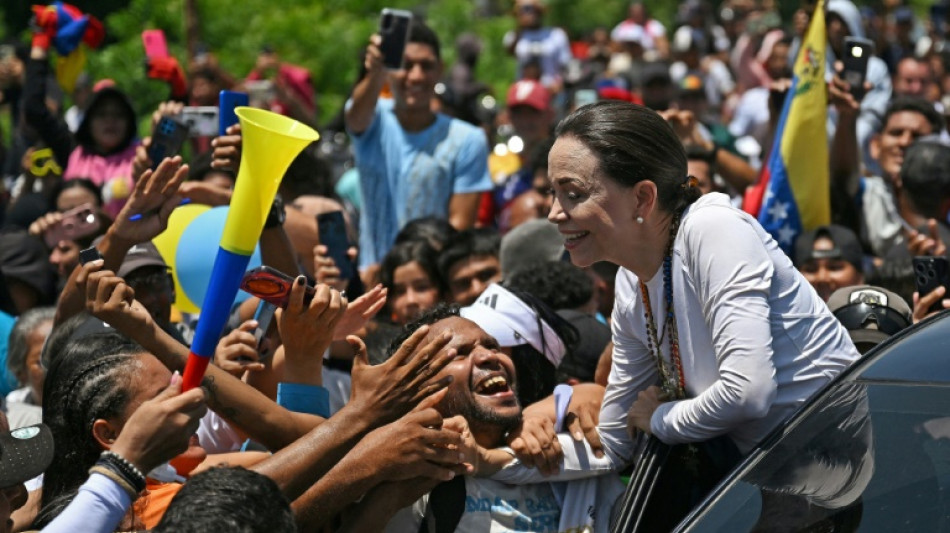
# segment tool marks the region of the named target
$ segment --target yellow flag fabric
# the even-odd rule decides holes
[[[819,0],[794,66],[795,82],[793,86],[792,102],[788,110],[787,121],[781,135],[781,154],[786,167],[790,186],[799,211],[802,226],[805,231],[830,223],[829,158],[827,131],[827,94],[825,84],[826,42],[826,27],[824,9],[825,0]]]

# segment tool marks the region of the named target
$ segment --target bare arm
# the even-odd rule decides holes
[[[860,172],[860,151],[857,135],[857,119],[860,113],[860,102],[851,94],[849,84],[836,75],[828,85],[828,95],[830,102],[837,109],[839,117],[831,147],[829,157],[831,185],[833,191],[839,191],[852,199],[858,192]]]
[[[452,195],[449,205],[449,221],[452,226],[459,231],[473,227],[477,217],[478,208],[482,193],[478,192],[471,193],[457,193]]]
[[[366,131],[372,123],[379,95],[386,81],[386,72],[383,62],[382,54],[379,48],[381,37],[375,34],[370,38],[364,61],[366,74],[356,85],[353,92],[351,106],[345,113],[345,122],[348,130],[354,134],[358,135]]]

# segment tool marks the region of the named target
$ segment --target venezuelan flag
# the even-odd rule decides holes
[[[794,77],[784,103],[770,156],[758,182],[746,195],[744,209],[757,218],[764,228],[771,233],[786,253],[791,254],[795,239],[800,232],[830,223],[829,158],[826,124],[828,103],[825,85],[826,38],[824,0],[819,0],[794,65]]]
[[[230,313],[230,304],[234,299],[283,176],[290,164],[303,149],[320,137],[315,131],[299,122],[272,112],[239,106],[236,111],[242,127],[242,158],[224,229],[215,260],[183,378],[183,391],[199,386],[210,359],[213,355],[222,330]]]

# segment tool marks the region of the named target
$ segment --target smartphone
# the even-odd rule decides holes
[[[843,78],[850,85],[852,94],[859,102],[865,94],[864,83],[866,78],[869,59],[874,54],[874,45],[873,41],[867,39],[854,37],[847,37],[844,41],[844,49],[842,61],[843,65],[843,70],[842,74]]]
[[[383,63],[389,70],[397,70],[402,69],[405,49],[408,41],[409,31],[412,19],[412,13],[408,11],[388,8],[384,8],[381,12],[379,27],[379,33],[382,38],[380,49],[383,56]]]
[[[187,106],[182,109],[182,113],[175,116],[178,121],[188,126],[188,132],[190,137],[212,137],[218,135],[219,125],[219,109],[215,106]]]
[[[346,251],[351,247],[347,234],[346,224],[342,211],[333,211],[317,215],[317,221],[320,244],[327,246],[328,256],[332,258],[340,272],[340,279],[351,280],[355,274],[355,268]]]
[[[240,122],[235,112],[236,107],[249,106],[249,94],[240,92],[223,90],[219,94],[219,117],[218,136],[225,136],[227,128]]]
[[[156,126],[151,137],[151,144],[148,149],[148,155],[152,162],[153,171],[161,162],[165,157],[172,157],[179,154],[184,143],[189,135],[189,129],[187,125],[170,116],[164,116]]]
[[[917,291],[920,297],[925,296],[941,285],[950,290],[950,263],[945,256],[917,256],[912,258]],[[943,309],[942,301],[938,301],[929,308],[928,312],[939,311]]]
[[[260,347],[261,341],[267,333],[274,317],[277,306],[270,302],[261,300],[256,310],[253,318],[258,322],[258,326],[254,331],[254,336],[258,347]],[[269,350],[268,354],[272,354],[274,350]]]
[[[276,97],[276,89],[272,81],[268,80],[255,80],[245,82],[245,88],[247,89],[249,98],[249,105],[260,108],[268,109],[270,104]]]
[[[101,222],[93,204],[87,203],[65,212],[61,221],[57,224],[48,228],[44,234],[44,240],[50,249],[54,248],[63,240],[74,240],[89,236],[96,232],[100,227]]]
[[[141,35],[146,57],[150,59],[164,58],[169,56],[166,39],[163,31],[159,29],[144,30]]]
[[[276,269],[264,265],[248,271],[243,278],[240,287],[244,291],[276,306],[284,309],[288,306],[291,290],[296,279]],[[315,289],[308,284],[305,291],[304,304],[308,306],[315,293]]]
[[[89,262],[97,260],[103,258],[99,250],[94,246],[80,251],[79,259],[80,265],[84,265]]]

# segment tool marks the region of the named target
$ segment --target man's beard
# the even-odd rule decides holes
[[[517,414],[504,415],[492,408],[483,405],[476,400],[473,393],[466,398],[457,396],[449,398],[447,409],[453,415],[461,415],[467,420],[470,426],[481,426],[500,427],[506,433],[518,427],[522,419],[522,414],[516,392],[513,388],[515,404],[519,406]]]

